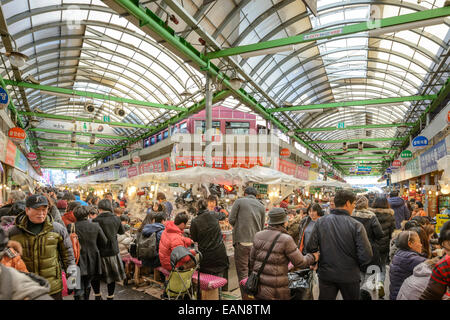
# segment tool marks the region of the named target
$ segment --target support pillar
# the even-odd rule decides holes
[[[206,142],[205,145],[204,160],[206,164],[206,167],[212,167],[212,109],[212,101],[211,82],[211,78],[208,72],[205,72],[206,77],[205,98],[205,111],[206,115],[205,132],[205,138]]]

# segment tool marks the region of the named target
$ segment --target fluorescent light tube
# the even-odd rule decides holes
[[[290,51],[294,51],[297,50],[298,46],[294,45],[286,45],[288,46],[283,46],[272,48],[254,51],[243,53],[239,55],[243,58],[247,58],[262,55],[274,54],[282,52]]]
[[[428,19],[426,20],[409,23],[389,27],[381,28],[376,28],[369,31],[369,36],[377,36],[389,33],[415,29],[430,26],[439,24],[443,24],[446,18],[444,17],[439,17],[441,18]]]

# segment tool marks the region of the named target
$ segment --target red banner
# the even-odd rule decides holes
[[[290,175],[294,176],[296,173],[297,165],[293,163],[283,160],[280,159],[279,161],[278,170],[279,171],[284,173]]]
[[[130,178],[138,175],[138,168],[137,166],[133,166],[128,168],[128,178]]]
[[[16,147],[14,143],[10,140],[8,140],[6,148],[6,152],[5,163],[13,167],[14,167],[16,154]]]
[[[302,180],[308,180],[308,169],[304,167],[299,165],[298,167],[297,165],[297,171],[295,177]]]

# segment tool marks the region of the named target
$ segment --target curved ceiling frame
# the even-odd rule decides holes
[[[111,39],[103,39],[95,37],[87,36],[78,36],[84,39],[88,38],[95,41],[103,41],[112,43],[120,46],[120,41],[115,40]],[[34,43],[31,43],[24,47],[32,46],[36,43],[43,44],[50,42],[54,40],[64,39],[65,35],[61,37],[53,37],[42,39]],[[132,70],[148,82],[157,89],[159,87],[153,81],[149,81],[149,79],[142,74],[135,70],[130,67],[122,65],[121,69],[127,68]],[[37,59],[36,63],[28,65],[30,66],[21,70],[25,76],[27,72],[29,72],[33,68],[37,70],[41,66],[43,62],[37,63]],[[176,94],[177,90],[165,79],[158,77],[159,75],[149,69],[146,71],[148,71],[157,77],[166,85]],[[129,57],[122,54],[116,54],[116,55],[130,62],[136,63],[138,66],[144,67],[143,63],[133,61]],[[114,61],[108,60],[102,57],[97,56],[96,59],[100,59],[103,63],[114,64],[118,67],[118,63]],[[150,95],[155,97],[160,104],[164,103],[163,101],[157,98],[157,95],[153,95],[150,91],[146,90]],[[70,61],[69,57],[64,57],[60,58],[52,58],[53,62],[55,62],[55,59],[64,60]],[[158,91],[170,100],[172,99],[167,93],[163,91]],[[35,59],[41,57],[41,53],[34,55]],[[82,53],[84,51],[82,47],[75,49],[78,50]],[[144,51],[136,50],[138,52],[142,54]],[[84,58],[80,57],[75,57],[79,60]],[[70,36],[71,40],[75,37]],[[109,69],[104,68],[105,72]],[[77,66],[71,67],[77,69]],[[181,101],[182,97],[178,95]],[[45,55],[51,54],[46,52]],[[50,60],[43,60],[48,62]],[[87,51],[96,50],[94,49],[90,50]],[[110,52],[107,53],[111,54]],[[168,71],[172,72],[171,70]]]
[[[309,58],[302,62],[293,66],[285,72],[287,73],[292,72],[298,69],[303,66],[303,64],[326,56],[333,53],[351,51],[346,48],[330,51],[323,55],[319,54]],[[327,64],[323,63],[315,68],[309,69],[300,75],[306,76],[311,73],[315,71],[333,64],[337,62],[331,62]],[[272,85],[267,88],[269,93],[275,85],[280,82],[283,77],[282,75],[273,81]],[[338,61],[338,63],[350,62],[355,61],[370,61],[375,58],[369,58],[363,60],[345,59]],[[370,47],[363,50],[370,52],[376,52],[387,53],[383,50],[380,50]],[[298,75],[297,77],[286,82],[285,86],[294,85],[294,81],[299,80]],[[388,64],[391,64],[391,62],[383,59],[376,58],[377,60],[371,62],[376,62]],[[404,58],[401,53],[394,51],[389,53],[402,58]],[[284,88],[281,89],[275,94],[274,99],[277,99],[280,94]],[[410,73],[409,69],[404,67],[402,68],[405,72]],[[418,80],[424,81],[424,79],[421,79],[412,73]],[[420,88],[415,84],[414,86],[419,90]],[[325,73],[321,76],[326,76],[329,74]],[[417,50],[422,53],[426,53],[418,49]],[[413,63],[419,66],[419,65],[410,60],[412,64]],[[402,43],[399,41],[395,41],[393,42]],[[263,81],[267,80],[267,76]],[[272,71],[273,73],[273,69],[268,72]],[[363,49],[358,50],[362,51]],[[431,61],[435,61],[434,59]],[[430,70],[430,68],[427,69]]]
[[[88,67],[76,66],[77,71],[95,70],[109,74],[120,75],[118,72],[101,68],[99,67],[95,67],[93,65]],[[57,61],[69,60],[70,61],[78,60],[81,61],[91,61],[91,59],[87,59],[79,57],[67,57],[67,59],[63,58],[64,59],[56,58],[51,60],[47,60],[39,65],[44,66],[48,64],[51,64]],[[136,89],[130,87],[126,84],[121,82],[114,78],[110,78],[110,81],[114,81],[115,83],[127,88],[132,92],[134,91],[137,96],[141,96],[145,100],[141,95]],[[103,82],[94,82],[95,84],[104,86],[109,87],[113,90],[121,91],[116,88],[117,87],[113,87]],[[101,75],[95,74],[97,75],[89,75],[88,71],[85,75],[81,75],[77,72],[78,77],[79,76],[96,78],[94,77],[101,77]],[[67,67],[67,69],[73,69],[73,66],[65,66],[63,67],[57,67],[58,70],[64,69]],[[130,77],[122,75],[122,78],[126,79],[132,82],[132,80]],[[143,113],[137,108],[136,108],[138,112],[142,115],[143,119],[147,119],[146,118]],[[108,80],[109,77],[103,76],[103,80]],[[139,87],[146,89],[139,84],[138,84]],[[125,93],[124,91],[124,95],[128,95]]]
[[[178,64],[188,76],[192,77],[194,75],[193,68],[189,68],[189,64],[181,63],[177,62],[178,57],[170,51],[163,51],[165,47],[163,47],[148,36],[139,34],[133,31],[114,24],[93,20],[84,20],[79,23],[88,27],[92,26],[106,28],[121,32],[145,42],[166,55],[174,62]],[[49,28],[65,26],[65,21],[60,21],[58,22],[54,22],[37,26],[30,29],[26,29],[12,36],[19,38],[34,32],[44,30]],[[161,65],[158,60],[149,55],[145,51],[141,51],[140,53],[155,62],[163,68],[165,68],[165,65]],[[113,54],[109,48],[99,47],[97,51]],[[202,87],[204,85],[198,83],[197,78],[193,77],[198,87]],[[131,46],[127,43],[124,44],[127,44],[126,48],[134,50],[135,46]],[[183,87],[184,83],[176,76],[175,78]],[[103,37],[98,37],[103,41]]]
[[[410,3],[402,3],[398,1],[362,1],[358,3],[351,1],[355,3],[345,4],[349,6],[343,8],[343,3],[333,4],[324,9],[319,8],[319,12],[322,10],[331,10],[335,8],[330,13],[336,13],[336,11],[342,11],[351,6],[358,6],[376,4],[391,5],[418,11],[425,10],[428,8],[415,5],[410,6]],[[419,35],[423,36],[434,42],[443,49],[445,45],[442,40],[429,33],[424,31],[420,32],[413,30],[409,30]],[[253,68],[250,74],[252,76],[259,71],[260,67],[264,65],[269,59],[273,58],[273,54],[268,54]],[[307,32],[319,31],[326,28],[339,26],[346,23],[339,22],[341,23],[336,23],[322,26],[316,29],[311,29]],[[301,51],[298,50],[292,53],[277,64],[282,65],[284,64],[286,59],[295,58]],[[317,46],[317,42],[313,42],[310,44],[300,49],[310,49]],[[355,36],[341,37],[338,39],[344,39],[356,37],[361,37],[361,35],[356,34]],[[264,37],[259,41],[268,41],[272,37]],[[271,35],[273,36],[283,30],[281,29]],[[364,38],[383,38],[379,36],[374,37],[373,36]],[[245,63],[248,59],[247,58],[240,61]],[[368,20],[359,20],[359,22],[364,22]],[[329,39],[332,41],[336,41],[336,39]],[[286,25],[285,28],[289,27],[291,25]],[[273,69],[268,72],[270,75]],[[411,47],[416,49],[416,46]],[[265,78],[261,81],[264,82]]]

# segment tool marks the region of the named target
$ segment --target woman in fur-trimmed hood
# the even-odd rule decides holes
[[[388,201],[386,197],[382,196],[377,196],[374,200],[370,209],[373,213],[374,212],[380,224],[383,231],[383,237],[375,242],[378,246],[380,261],[381,272],[380,275],[380,281],[377,285],[378,292],[380,298],[384,296],[384,283],[386,271],[386,265],[389,264],[389,257],[390,241],[393,233],[395,229],[395,225],[394,210],[391,209]]]
[[[357,196],[356,201],[355,209],[352,214],[352,217],[362,223],[365,229],[370,243],[372,247],[373,255],[372,260],[369,265],[380,265],[380,258],[378,245],[377,241],[381,240],[384,236],[382,228],[374,212],[370,211],[368,208],[368,200],[365,196],[359,195],[361,196]],[[365,271],[367,266],[363,266],[363,269],[360,271]]]

